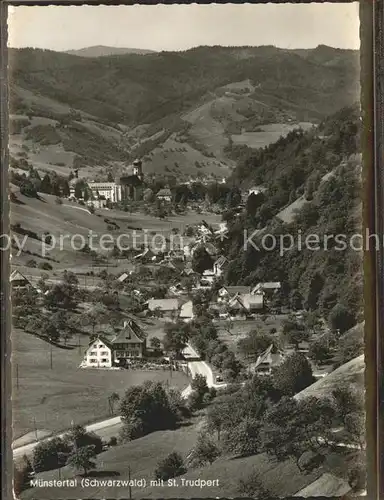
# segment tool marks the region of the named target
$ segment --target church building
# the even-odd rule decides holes
[[[141,199],[144,188],[144,177],[142,169],[142,161],[138,159],[133,162],[133,164],[126,168],[124,173],[120,178],[116,178],[114,182],[96,182],[92,181],[87,184],[92,192],[93,199],[103,198],[109,200],[113,203],[129,200],[136,201]]]

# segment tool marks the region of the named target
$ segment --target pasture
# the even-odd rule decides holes
[[[132,248],[140,251],[142,244],[158,247],[173,235],[173,243],[176,248],[182,242],[187,243],[189,239],[179,237],[188,225],[199,224],[203,219],[216,226],[221,220],[220,215],[210,213],[200,214],[191,211],[184,215],[176,215],[161,219],[138,212],[130,213],[119,210],[108,210],[104,209],[96,210],[96,214],[90,214],[87,208],[64,199],[62,204],[57,204],[54,196],[44,194],[40,195],[40,199],[26,197],[15,190],[17,202],[11,204],[11,224],[19,223],[22,228],[36,233],[38,239],[29,237],[26,241],[23,252],[18,255],[17,248],[13,253],[13,264],[19,266],[25,266],[28,261],[32,259],[36,260],[37,264],[47,261],[51,264],[54,270],[62,270],[76,265],[78,272],[92,271],[92,260],[86,253],[79,251],[84,242],[90,241],[95,248],[99,248],[101,235],[104,235],[104,248],[112,248],[111,237],[113,242],[120,236],[120,243],[123,248]],[[47,247],[44,258],[41,239],[42,234],[47,231],[52,235],[55,246],[51,249]],[[116,273],[126,271],[128,260],[121,262],[109,257],[107,264],[100,267],[112,266],[117,268]],[[172,235],[172,229],[177,229],[180,234]],[[18,240],[23,241],[23,235],[18,235]],[[161,235],[161,239],[156,239],[155,235]],[[103,254],[108,255],[108,250],[104,250]]]
[[[97,478],[101,481],[111,479],[128,480],[129,476],[128,466],[130,467],[132,480],[144,479],[147,487],[143,488],[132,486],[132,498],[194,498],[239,497],[239,480],[257,472],[264,485],[274,496],[290,496],[317,480],[325,471],[343,476],[343,462],[351,459],[351,453],[347,453],[343,456],[333,453],[326,457],[326,461],[320,468],[312,472],[300,472],[292,459],[275,463],[264,454],[247,457],[238,457],[224,456],[204,468],[190,469],[184,475],[177,477],[175,486],[168,486],[166,480],[163,486],[151,486],[150,481],[154,479],[154,474],[158,461],[174,451],[179,452],[185,460],[195,443],[198,434],[202,427],[202,422],[197,421],[176,430],[156,432],[126,444],[111,448],[97,456],[97,469],[91,473],[90,478]],[[109,487],[105,485],[90,486],[83,490],[80,485],[79,476],[77,487],[49,488],[38,488],[39,500],[55,498],[91,498],[95,499],[110,498],[123,499],[129,496],[128,486],[117,486]],[[75,477],[74,472],[67,466],[59,470],[38,473],[38,479],[50,480],[59,478],[68,479]],[[192,480],[216,480],[219,484],[213,487],[183,486],[181,478]],[[22,500],[36,498],[37,489],[30,489],[23,492],[21,496]],[[339,486],[340,481],[335,479],[335,488]]]
[[[292,130],[300,127],[304,130],[310,129],[314,124],[307,122],[301,122],[297,124],[288,124],[280,123],[264,125],[261,126],[262,131],[258,132],[244,132],[240,134],[235,134],[231,136],[234,144],[239,145],[246,145],[251,148],[262,148],[277,141],[281,136],[285,136]]]
[[[174,371],[171,378],[169,370],[162,371],[80,369],[79,366],[88,344],[88,336],[81,337],[79,346],[68,349],[56,347],[24,331],[15,329],[12,334],[13,420],[13,438],[18,438],[35,430],[55,432],[69,428],[72,421],[76,424],[86,424],[110,417],[108,402],[108,396],[113,392],[117,392],[121,397],[129,386],[140,384],[146,380],[157,380],[182,389],[189,384],[186,374]]]

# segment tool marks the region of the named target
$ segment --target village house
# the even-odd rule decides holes
[[[213,284],[214,281],[222,276],[228,263],[228,261],[225,256],[221,256],[213,263],[213,267],[212,269],[208,269],[203,272],[202,279],[202,283],[209,285]]]
[[[260,356],[258,356],[257,360],[254,366],[254,372],[261,375],[271,375],[273,368],[279,366],[283,361],[285,357],[284,353],[282,351],[275,349],[272,343]]]
[[[236,293],[227,303],[227,308],[231,315],[239,318],[246,317],[257,312],[261,312],[264,306],[263,295],[259,294],[254,295],[250,293]],[[223,302],[220,303],[223,304]]]
[[[27,278],[20,272],[21,271],[15,270],[11,273],[10,278],[10,282],[12,289],[19,289],[34,288],[36,291],[37,289],[28,278]]]
[[[170,189],[166,188],[162,189],[161,188],[157,194],[156,193],[156,198],[161,201],[167,202],[171,202],[172,200],[172,194]]]
[[[124,273],[121,274],[117,279],[117,280],[119,283],[123,283],[129,278],[129,274],[124,272]]]
[[[93,368],[111,368],[115,366],[124,366],[127,359],[134,358],[141,358],[145,355],[146,343],[145,334],[137,324],[132,320],[124,321],[124,325],[121,330],[112,340],[108,340],[102,336],[98,336],[96,339],[92,340],[86,352],[81,366]]]
[[[138,254],[134,257],[135,260],[139,260],[143,263],[146,262],[148,263],[156,261],[157,257],[157,255],[149,248],[145,248],[144,251]]]
[[[242,285],[238,285],[240,286],[224,286],[219,289],[217,295],[217,301],[220,302],[227,301],[234,297],[235,295],[240,294],[250,293],[251,291],[251,287]]]
[[[266,191],[266,188],[262,186],[254,186],[248,189],[248,196],[255,195],[257,195]]]
[[[182,294],[184,293],[184,289],[181,283],[178,283],[174,285],[169,286],[168,293],[171,295],[177,296]]]
[[[107,340],[101,336],[91,341],[89,346],[85,354],[83,362],[81,366],[83,367],[98,368],[111,368],[113,365],[113,350],[111,342]]]
[[[191,276],[196,276],[197,273],[190,267],[186,267],[182,272],[182,276],[193,277]]]
[[[191,300],[182,305],[180,312],[179,318],[183,321],[185,322],[189,322],[194,319],[193,304]]]
[[[255,294],[259,292],[262,292],[269,295],[272,295],[281,289],[281,282],[267,282],[265,283],[259,283],[253,288],[251,293]]]
[[[179,303],[178,299],[174,298],[169,298],[167,299],[149,299],[147,302],[148,310],[153,314],[157,314],[161,317],[174,319],[178,315],[179,307]]]
[[[111,342],[114,354],[114,361],[121,366],[130,358],[141,358],[145,355],[146,343],[146,338],[144,333],[137,323],[132,320],[124,321],[124,325],[122,329]]]

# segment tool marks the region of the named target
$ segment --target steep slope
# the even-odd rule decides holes
[[[329,396],[336,387],[348,387],[350,384],[355,385],[360,388],[364,385],[364,372],[365,370],[364,355],[360,355],[360,356],[351,360],[338,368],[325,377],[317,381],[294,396],[298,400],[311,396],[320,397]]]
[[[359,120],[358,107],[344,110],[322,123],[318,130],[306,132],[294,131],[265,149],[254,152],[246,159],[240,162],[232,177],[233,181],[241,186],[263,185],[266,189],[264,196],[249,204],[241,216],[228,213],[229,231],[225,252],[230,261],[227,278],[230,283],[251,285],[260,281],[279,281],[284,284],[280,300],[290,308],[293,301],[301,307],[321,311],[326,317],[336,304],[343,304],[355,317],[356,321],[361,321],[362,309],[362,252],[352,243],[353,235],[361,233],[361,158],[358,154]],[[259,235],[255,235],[254,230],[265,228]],[[318,244],[306,243],[308,237]],[[252,240],[244,238],[244,229]],[[271,235],[263,244],[264,234]]]

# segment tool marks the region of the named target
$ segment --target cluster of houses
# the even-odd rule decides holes
[[[222,286],[213,294],[207,309],[218,319],[226,319],[239,320],[244,319],[258,313],[262,313],[264,309],[266,297],[272,296],[280,287],[280,282],[272,282],[268,283],[260,283],[254,287],[240,286]],[[187,322],[194,320],[195,314],[192,300],[188,299],[189,293],[180,282],[169,287],[166,298],[158,299],[153,298],[148,300],[145,304],[149,315],[174,321],[178,319]],[[192,291],[206,290],[206,287],[200,287],[196,286]]]

